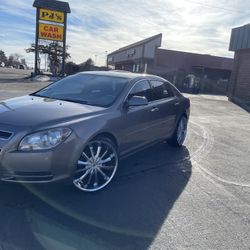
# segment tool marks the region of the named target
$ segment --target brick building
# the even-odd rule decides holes
[[[133,72],[145,72],[159,75],[173,82],[179,89],[183,90],[186,86],[199,85],[200,92],[226,94],[233,65],[233,59],[229,58],[208,55],[206,54],[201,54],[170,50],[161,48],[162,34],[159,34],[154,36],[132,44],[121,48],[109,54],[107,58],[108,65],[115,67],[115,69],[125,70]]]
[[[229,50],[235,52],[234,59],[234,64],[230,82],[230,85],[228,93],[229,100],[230,100],[240,105],[249,109],[250,105],[250,24],[248,24],[243,26],[232,29],[231,38],[230,43]]]

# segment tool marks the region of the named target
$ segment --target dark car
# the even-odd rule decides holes
[[[24,65],[20,64],[18,67],[18,69],[23,69],[24,70],[25,69]]]
[[[108,71],[110,72],[93,72],[81,73],[62,79],[30,95],[7,100],[0,103],[0,178],[5,181],[38,183],[55,181],[70,178],[76,187],[84,191],[97,191],[106,186],[113,178],[116,172],[120,158],[145,147],[167,139],[170,145],[179,147],[183,144],[187,131],[187,126],[190,110],[190,102],[170,83],[164,79],[153,75],[145,75]]]

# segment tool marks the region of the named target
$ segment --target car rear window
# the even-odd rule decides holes
[[[153,90],[153,100],[158,100],[173,97],[174,95],[174,94],[169,85],[168,84],[168,83],[160,81],[153,80],[149,82],[151,83]]]

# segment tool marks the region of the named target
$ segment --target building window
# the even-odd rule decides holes
[[[127,56],[129,57],[133,57],[136,53],[136,49],[131,49],[127,51]]]
[[[108,60],[109,64],[111,62],[113,62],[113,57],[111,55],[109,58],[108,56]]]

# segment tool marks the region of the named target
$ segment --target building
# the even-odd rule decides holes
[[[250,110],[250,24],[248,24],[243,26],[232,29],[231,38],[229,48],[229,50],[235,52],[234,57],[234,62],[233,69],[231,77],[229,90],[228,93],[229,100],[233,101],[246,108]]]
[[[115,69],[125,70],[133,72],[147,72],[149,68],[152,68],[153,66],[156,50],[157,48],[161,46],[162,34],[159,34],[154,36],[138,42],[132,44],[121,48],[113,52],[108,55],[107,60],[108,65],[115,66]]]
[[[229,58],[214,56],[203,54],[190,53],[186,52],[170,50],[161,48],[162,34],[159,34],[146,39],[121,48],[109,54],[107,60],[108,65],[115,67],[115,69],[131,71],[132,72],[145,72],[159,75],[173,82],[178,88],[183,90],[185,88],[195,86],[202,92],[212,92],[225,94],[227,90],[229,80],[233,65],[233,59]]]

